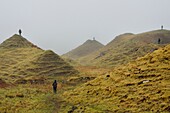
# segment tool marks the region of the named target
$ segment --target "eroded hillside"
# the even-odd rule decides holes
[[[111,72],[106,75],[102,75],[93,80],[86,83],[80,86],[73,90],[65,92],[63,96],[64,96],[66,101],[75,107],[74,112],[105,112],[109,113],[116,112],[120,113],[121,112],[170,112],[170,55],[170,44],[165,47],[157,50],[142,57],[137,59],[137,60],[120,67],[116,68]]]

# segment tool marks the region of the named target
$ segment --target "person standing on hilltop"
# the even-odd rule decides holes
[[[20,37],[22,32],[20,28],[19,30],[19,36],[20,34]]]
[[[53,87],[53,92],[56,93],[57,91],[57,81],[55,79],[52,85]]]
[[[163,30],[163,24],[161,27],[161,30]]]

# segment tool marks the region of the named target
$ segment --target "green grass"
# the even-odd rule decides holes
[[[58,97],[48,90],[43,89],[43,87],[37,86],[31,87],[33,86],[27,85],[19,85],[21,86],[9,87],[5,89],[0,89],[0,96],[1,100],[0,105],[0,110],[1,112],[14,113],[14,112],[23,113],[25,112],[30,113],[36,112],[37,113],[49,113],[53,112],[55,106],[53,102],[49,100],[52,98],[56,99]]]

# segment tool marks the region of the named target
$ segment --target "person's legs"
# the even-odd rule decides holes
[[[53,87],[53,92],[56,93],[56,87]]]

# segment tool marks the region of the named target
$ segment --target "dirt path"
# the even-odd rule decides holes
[[[60,95],[62,94],[59,92],[56,94],[52,94],[47,97],[48,98],[48,102],[52,103],[52,104],[54,107],[52,111],[52,113],[59,113],[60,110],[61,112],[60,108],[61,110],[61,106],[66,105],[66,103],[62,98]]]

